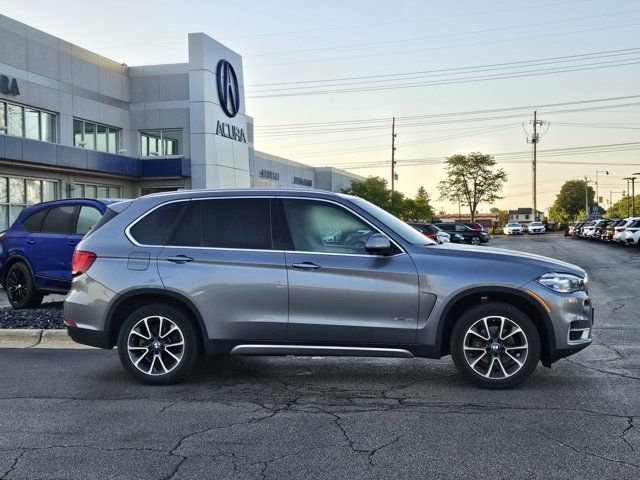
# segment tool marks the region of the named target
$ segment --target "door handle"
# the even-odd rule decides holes
[[[312,262],[303,262],[301,263],[296,263],[292,264],[292,267],[297,269],[304,270],[314,270],[319,269],[322,267]]]
[[[178,255],[174,256],[166,257],[166,260],[174,263],[181,264],[192,262],[194,259],[185,255]]]
[[[28,239],[26,243],[30,245],[34,245],[36,243],[34,239]]]

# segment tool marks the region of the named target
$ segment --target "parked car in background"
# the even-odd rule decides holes
[[[590,237],[593,239],[602,240],[603,235],[606,231],[606,227],[611,223],[611,219],[605,219],[603,218],[596,222],[594,226],[594,230]]]
[[[522,235],[524,232],[524,228],[517,222],[508,222],[505,226],[503,230],[504,230],[505,235]]]
[[[0,238],[2,249],[0,256],[0,277],[10,303],[16,309],[39,306],[45,295],[53,293],[66,294],[70,287],[72,278],[71,266],[74,249],[86,233],[99,221],[106,210],[107,205],[115,200],[98,200],[82,198],[52,201],[38,204],[23,210],[11,226]]]
[[[626,228],[624,242],[628,245],[638,245],[638,240],[640,233],[640,219],[634,219]]]
[[[612,241],[615,233],[615,227],[625,221],[621,219],[613,219],[606,227],[602,237],[603,240],[608,242]]]
[[[437,223],[435,225],[450,234],[457,234],[463,237],[464,242],[474,245],[480,245],[489,242],[490,238],[489,234],[487,232],[474,230],[463,224],[447,223]]]
[[[532,234],[543,234],[546,232],[546,228],[544,224],[541,222],[532,222],[528,224],[527,229],[527,233]]]
[[[625,244],[626,230],[627,228],[633,221],[639,218],[630,217],[622,220],[615,228],[615,232],[613,237],[613,241],[621,244]]]
[[[138,381],[158,385],[178,382],[194,371],[203,353],[214,355],[322,355],[440,358],[450,354],[461,375],[486,388],[511,388],[526,379],[541,362],[547,366],[592,344],[593,313],[585,270],[576,266],[545,257],[507,250],[462,248],[449,245],[438,245],[384,210],[360,198],[317,191],[277,189],[199,190],[148,196],[110,206],[105,220],[78,244],[73,263],[75,275],[64,305],[65,324],[73,341],[107,349],[116,345],[124,369]],[[351,243],[349,232],[368,232],[365,244]],[[334,232],[344,232],[331,242],[324,241]],[[84,369],[80,358],[70,368]]]
[[[480,224],[476,222],[472,222],[474,223],[463,223],[463,225],[465,225],[473,230],[480,231],[484,231],[484,227]]]
[[[579,235],[584,238],[588,238],[590,235],[594,230],[595,223],[597,222],[596,220],[592,220],[584,223],[584,224],[581,228],[580,233]]]
[[[451,235],[432,224],[427,222],[407,222],[407,224],[413,227],[422,233],[427,237],[441,244],[446,243],[451,241]]]
[[[569,234],[573,236],[579,236],[582,227],[585,223],[585,221],[576,221],[569,229]]]

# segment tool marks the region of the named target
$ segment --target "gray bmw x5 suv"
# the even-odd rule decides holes
[[[593,310],[587,292],[587,276],[580,267],[543,257],[496,249],[436,244],[389,213],[359,198],[311,190],[244,190],[187,191],[151,195],[109,206],[106,214],[78,245],[74,255],[72,289],[63,302],[68,334],[77,342],[109,349],[117,345],[122,364],[135,379],[152,385],[181,381],[193,370],[202,355],[328,355],[438,358],[450,354],[457,368],[467,379],[487,388],[513,387],[530,375],[540,361],[546,366],[591,344]]]

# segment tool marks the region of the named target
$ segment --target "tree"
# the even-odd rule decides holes
[[[625,196],[620,200],[610,207],[607,212],[608,218],[624,218],[629,216],[629,215],[633,216],[632,209],[631,210],[632,205],[631,196]],[[636,195],[633,202],[635,205],[636,213],[640,212],[640,195]]]
[[[590,207],[597,205],[595,201],[595,190],[583,180],[569,180],[564,183],[556,197],[556,199],[550,208],[549,213],[550,220],[561,225],[567,223],[576,217],[581,211],[585,209],[585,188],[588,201]]]
[[[492,203],[502,198],[499,193],[507,179],[507,173],[501,169],[495,169],[496,163],[492,155],[473,152],[467,155],[456,154],[448,158],[445,165],[446,179],[440,182],[439,187],[441,198],[464,205],[469,207],[472,222],[475,221],[475,216],[480,203]]]
[[[498,217],[498,224],[499,226],[503,226],[507,224],[509,220],[509,211],[507,210],[503,210],[496,207],[491,207],[490,212]]]
[[[384,178],[372,176],[361,182],[353,182],[349,188],[341,190],[342,192],[348,194],[360,197],[374,204],[405,221],[425,221],[433,218],[433,209],[430,204],[430,199],[426,190],[421,186],[414,198],[408,198],[400,192],[396,191],[391,192],[387,187],[387,182]]]

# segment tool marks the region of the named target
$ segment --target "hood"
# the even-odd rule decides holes
[[[581,268],[572,264],[543,256],[529,253],[510,250],[487,247],[480,247],[467,245],[448,244],[422,248],[429,248],[429,252],[438,255],[461,257],[482,259],[491,261],[520,263],[539,268],[542,273],[551,272],[569,273],[584,277],[586,276],[586,272]]]

